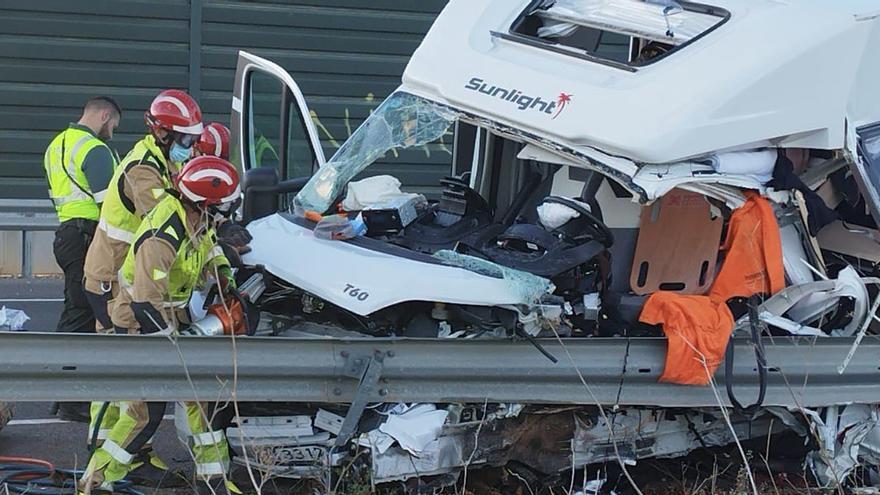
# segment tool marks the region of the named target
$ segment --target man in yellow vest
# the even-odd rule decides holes
[[[85,260],[85,293],[97,320],[97,331],[105,333],[114,331],[109,313],[113,300],[118,294],[118,273],[143,216],[161,201],[172,186],[171,178],[191,155],[193,147],[203,131],[201,110],[196,101],[183,90],[164,90],[154,98],[144,117],[149,131],[123,159],[110,181],[97,229]],[[153,453],[148,439],[138,457],[147,460],[136,475],[143,475],[146,480],[163,477],[168,467]],[[120,417],[120,409],[112,402],[105,410],[97,435],[98,445],[104,441],[111,427]],[[92,424],[89,429],[90,438],[103,403],[97,402],[91,405]]]
[[[77,123],[72,124],[53,139],[44,155],[44,165],[47,177],[50,197],[54,203],[61,224],[57,231],[53,247],[56,259],[65,274],[65,305],[57,327],[58,332],[94,332],[94,317],[82,291],[83,265],[90,238],[93,237],[109,182],[118,160],[105,142],[111,139],[121,117],[121,109],[113,99],[101,96],[90,99],[85,105],[82,116]]]
[[[84,262],[89,245],[95,233],[101,206],[107,192],[107,188],[117,163],[117,156],[105,143],[112,139],[114,130],[118,127],[122,112],[118,104],[110,97],[100,96],[87,100],[78,123],[72,123],[52,140],[44,156],[44,165],[50,197],[54,204],[60,223],[55,235],[53,247],[55,257],[65,276],[64,305],[56,330],[60,332],[95,332],[95,318],[83,290]],[[85,405],[68,403],[59,405],[60,416],[70,420],[88,421],[88,411]]]
[[[240,197],[238,172],[229,162],[213,156],[200,156],[188,162],[175,179],[176,190],[168,193],[145,217],[135,233],[119,274],[121,289],[113,308],[111,318],[116,332],[167,335],[174,333],[180,328],[176,311],[186,307],[195,288],[215,278],[225,293],[234,286],[231,269],[217,242],[214,230],[216,216],[208,209],[230,203]],[[165,403],[135,402],[126,402],[119,418],[112,426],[100,448],[96,450],[80,483],[80,489],[88,491],[98,488],[112,488],[112,483],[121,480],[140,465],[136,455],[159,426],[165,410]],[[225,481],[225,473],[229,466],[228,446],[222,430],[213,431],[204,409],[197,403],[188,403],[187,410],[197,477],[208,480]],[[226,488],[235,490],[234,485],[227,483]]]

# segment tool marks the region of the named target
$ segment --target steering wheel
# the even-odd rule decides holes
[[[570,235],[574,232],[587,234],[593,239],[602,244],[607,248],[613,244],[614,240],[613,232],[596,216],[581,204],[568,198],[557,196],[548,196],[543,199],[542,203],[554,203],[563,205],[571,208],[578,212],[579,216],[566,223],[568,225],[574,223],[571,227],[565,228],[565,225],[554,230],[561,230]]]

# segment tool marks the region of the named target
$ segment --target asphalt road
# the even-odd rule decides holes
[[[51,415],[52,403],[16,403],[12,421],[0,431],[0,456],[23,456],[48,460],[61,468],[75,468],[82,469],[88,458],[86,424],[63,421]],[[31,319],[25,323],[24,331],[54,331],[63,305],[63,285],[59,279],[0,279],[0,304],[8,308],[24,310]],[[172,418],[173,406],[169,406],[154,443],[155,452],[174,468],[192,471],[192,466],[188,451],[177,439]],[[191,493],[190,489],[181,493]]]

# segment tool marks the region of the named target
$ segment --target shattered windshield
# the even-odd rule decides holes
[[[425,145],[437,140],[446,133],[456,118],[455,112],[425,99],[407,93],[397,92],[383,102],[341,147],[334,156],[317,171],[294,199],[293,211],[300,216],[308,211],[325,212],[339,195],[347,183],[378,159],[393,150]]]

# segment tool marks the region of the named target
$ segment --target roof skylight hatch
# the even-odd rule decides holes
[[[701,4],[672,0],[537,0],[528,7],[513,25],[508,33],[493,32],[495,36],[582,58],[631,70],[655,61],[705,35],[726,21],[730,14],[725,10]]]

